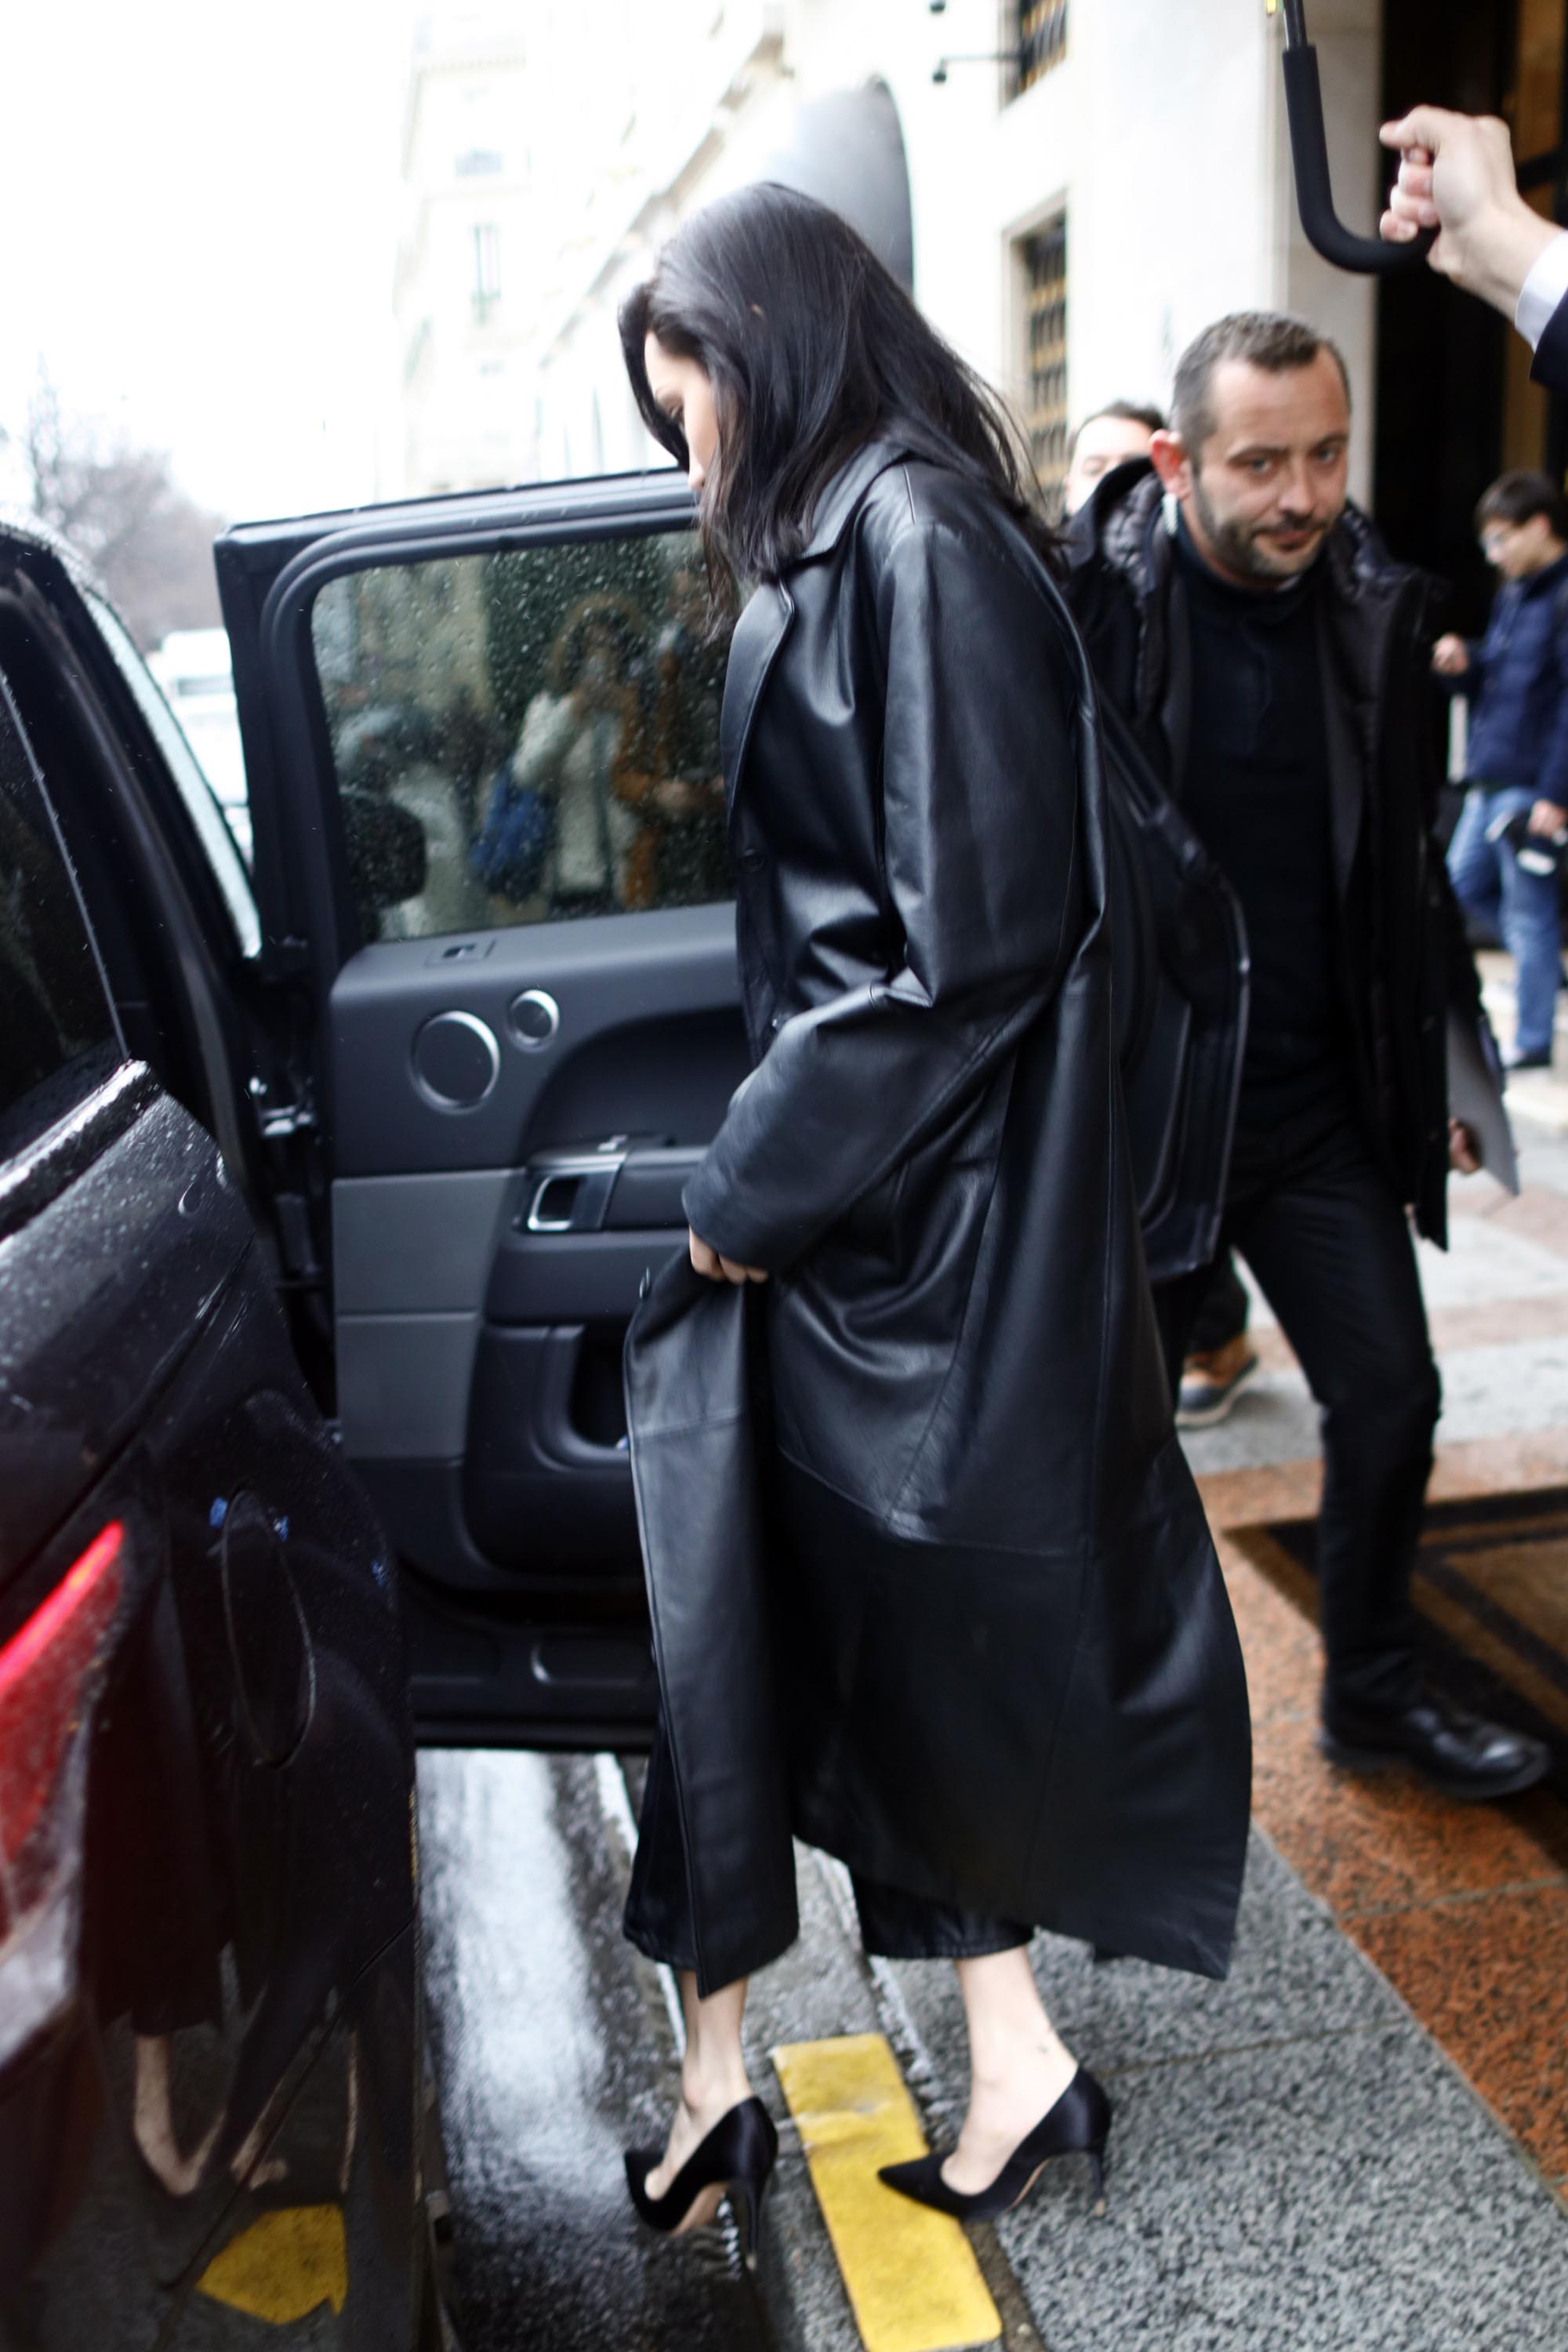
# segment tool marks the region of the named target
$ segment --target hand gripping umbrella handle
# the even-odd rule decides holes
[[[1360,236],[1346,228],[1336,214],[1332,197],[1317,52],[1307,37],[1303,0],[1267,0],[1270,16],[1282,4],[1286,34],[1283,66],[1299,212],[1309,242],[1327,261],[1344,271],[1384,275],[1423,263],[1435,240],[1435,232],[1425,231],[1412,242],[1394,245],[1379,236]]]

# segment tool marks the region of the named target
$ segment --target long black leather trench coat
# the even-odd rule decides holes
[[[1214,1975],[1226,1969],[1239,1886],[1249,1794],[1249,1737],[1241,1654],[1201,1506],[1175,1440],[1139,1234],[1111,1024],[1103,809],[1093,685],[1047,572],[997,504],[956,474],[872,444],[829,487],[801,558],[750,601],[734,634],[722,715],[743,1003],[756,1063],[685,1196],[690,1225],[726,1256],[770,1269],[765,1287],[720,1290],[675,1262],[652,1287],[627,1341],[627,1409],[664,1707],[688,1860],[704,1992],[774,1957],[795,1932],[789,1830],[877,1881]]]

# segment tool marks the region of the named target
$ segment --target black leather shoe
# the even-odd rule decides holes
[[[1105,2150],[1111,2117],[1110,2105],[1100,2082],[1080,2065],[1052,2108],[1016,2148],[994,2180],[983,2190],[965,2193],[952,2189],[942,2177],[946,2152],[933,2152],[920,2158],[879,2168],[879,2179],[902,2195],[962,2221],[987,2221],[1019,2203],[1047,2162],[1065,2154],[1082,2154],[1089,2158],[1094,2176],[1098,2212],[1105,2208]]]
[[[1442,1792],[1457,1800],[1483,1801],[1521,1792],[1540,1781],[1550,1769],[1550,1754],[1544,1744],[1530,1736],[1485,1720],[1434,1693],[1426,1693],[1409,1707],[1383,1713],[1326,1712],[1319,1742],[1323,1755],[1337,1764],[1358,1769],[1376,1769],[1397,1761],[1407,1762]]]

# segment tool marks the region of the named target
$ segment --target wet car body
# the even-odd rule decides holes
[[[110,966],[85,917],[15,699],[0,688],[0,2346],[227,2345],[258,2322],[345,2346],[413,2346],[429,2319],[421,2161],[425,2117],[412,1848],[413,1759],[405,1656],[390,1553],[303,1380],[251,1212],[213,1137],[128,1048]],[[10,552],[39,565],[60,596],[57,553],[12,540]]]

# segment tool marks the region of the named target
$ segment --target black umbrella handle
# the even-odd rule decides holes
[[[1426,229],[1410,243],[1393,244],[1379,236],[1363,237],[1347,229],[1336,214],[1332,196],[1317,51],[1307,37],[1303,0],[1283,0],[1286,37],[1283,67],[1299,211],[1308,240],[1321,257],[1340,269],[1363,274],[1388,274],[1424,263],[1436,233]]]

